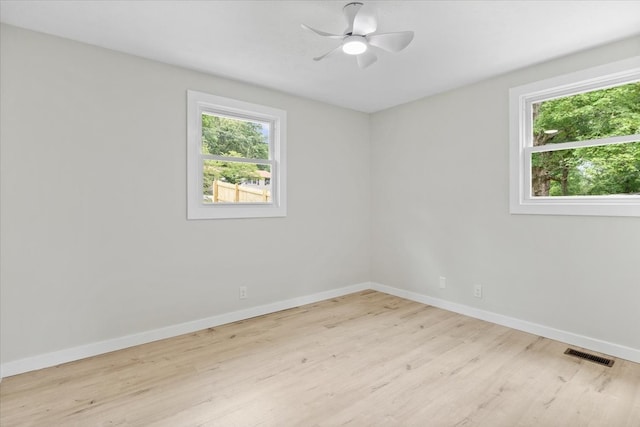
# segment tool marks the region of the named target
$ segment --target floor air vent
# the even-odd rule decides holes
[[[563,353],[569,355],[583,359],[609,367],[613,366],[615,360],[594,355],[576,350],[569,348]]]

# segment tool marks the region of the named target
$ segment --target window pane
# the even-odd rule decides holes
[[[264,159],[269,159],[269,140],[270,124],[266,123],[228,118],[204,113],[202,116],[202,154],[209,154],[243,158]]]
[[[271,166],[261,164],[210,160],[203,160],[203,203],[207,204],[216,203],[271,203]]]
[[[640,81],[610,88],[597,90],[532,104],[533,118],[533,145],[536,146],[573,141],[580,141],[640,133]]]
[[[598,195],[640,195],[640,142],[627,143],[534,153],[531,158],[532,196],[575,196]]]

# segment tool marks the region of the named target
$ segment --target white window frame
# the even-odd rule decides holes
[[[286,211],[286,111],[274,108],[192,90],[187,90],[187,219],[219,219],[242,218],[285,217]],[[271,165],[271,203],[204,203],[202,191],[203,173],[203,160],[214,156],[202,154],[202,113],[209,113],[236,119],[270,123],[269,160],[264,163]],[[234,161],[246,161],[246,159],[227,158]]]
[[[611,195],[607,196],[568,196],[532,197],[530,153],[541,151],[550,151],[548,146],[533,147],[532,116],[532,104],[547,100],[615,86],[640,80],[640,55],[625,60],[512,88],[509,90],[510,104],[510,213],[515,214],[582,215],[605,216],[640,216],[640,196]],[[640,134],[635,134],[594,140],[553,144],[552,150],[568,149],[588,146],[605,145],[635,141],[640,141]]]

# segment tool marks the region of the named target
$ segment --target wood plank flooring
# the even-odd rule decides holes
[[[0,384],[0,426],[329,426],[563,426],[640,427],[640,365],[619,359],[609,368],[562,354],[568,345],[374,291],[367,291],[54,367],[6,378]]]

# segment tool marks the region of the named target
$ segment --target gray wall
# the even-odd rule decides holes
[[[246,308],[360,283],[369,279],[370,215],[369,115],[359,113],[74,42],[2,25],[1,42],[1,303],[1,357],[2,363]],[[288,214],[287,218],[196,221],[186,221],[186,89],[193,89],[283,109],[288,112]],[[250,299],[239,301],[238,286],[247,285]]]
[[[372,116],[372,281],[388,285],[640,350],[640,218],[509,215],[509,195],[508,89],[512,87],[640,54],[640,38],[634,38],[532,67],[378,113]],[[474,282],[484,285],[484,299],[474,299],[472,289]],[[447,289],[438,289],[438,276],[448,277]]]

